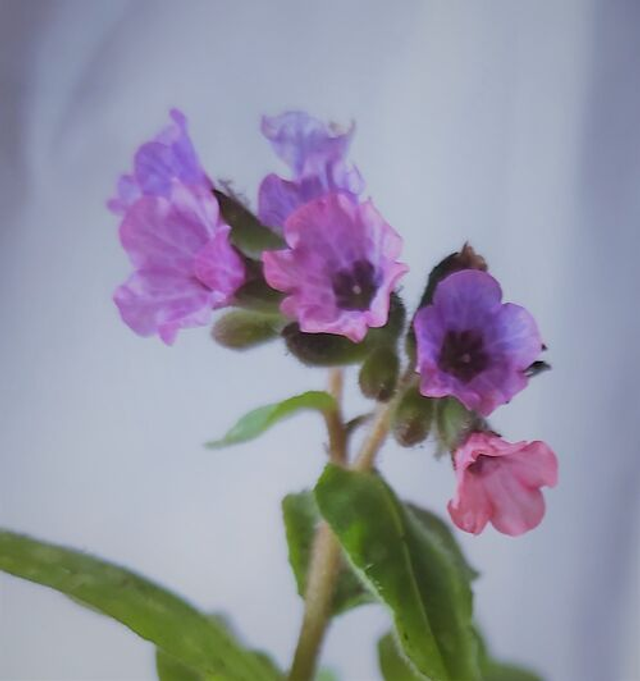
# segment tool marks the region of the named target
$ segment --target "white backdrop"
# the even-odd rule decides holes
[[[163,125],[170,105],[186,111],[203,164],[214,177],[232,177],[250,196],[277,161],[258,131],[259,116],[293,107],[359,126],[352,152],[379,209],[405,238],[406,297],[416,302],[429,267],[468,238],[486,256],[510,299],[526,306],[539,320],[554,368],[498,413],[497,422],[507,438],[546,440],[560,456],[562,482],[548,496],[548,515],[540,529],[515,540],[489,530],[478,538],[461,538],[482,576],[477,583],[477,611],[497,654],[532,665],[555,681],[617,681],[639,679],[638,444],[638,324],[640,191],[639,3],[628,1],[499,2],[277,1],[273,2],[104,0],[0,1],[0,309],[2,313],[0,407],[0,524],[111,558],[165,583],[206,609],[226,611],[251,644],[272,650],[282,666],[290,660],[302,611],[286,559],[279,504],[284,493],[311,485],[323,466],[321,426],[311,415],[281,426],[258,442],[215,453],[200,447],[247,409],[323,383],[323,373],[303,370],[276,345],[240,356],[213,346],[205,329],[182,333],[173,349],[135,337],[119,320],[110,295],[130,270],[104,202],[138,144]],[[38,586],[0,576],[0,679],[137,680],[154,678],[151,648],[124,629]],[[339,619],[328,636],[325,660],[349,681],[377,679],[373,640],[388,627],[385,612],[371,606]],[[443,512],[453,489],[453,475],[424,448],[410,451],[388,446],[380,466],[403,496]]]

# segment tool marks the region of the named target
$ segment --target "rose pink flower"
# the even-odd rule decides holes
[[[326,125],[303,112],[288,112],[276,117],[262,117],[262,132],[271,142],[276,153],[291,169],[293,176],[291,180],[284,179],[275,174],[271,174],[264,178],[259,188],[258,215],[262,223],[281,231],[287,217],[302,205],[329,192],[342,192],[355,200],[365,187],[359,171],[345,160],[355,128],[353,124],[347,131],[341,131],[334,125]]]
[[[362,204],[355,203],[341,193],[331,193],[308,203],[291,214],[284,224],[284,236],[289,249],[263,253],[264,276],[271,287],[289,294],[280,306],[283,313],[297,320],[302,331],[311,333],[326,332],[345,336],[355,342],[363,341],[369,327],[380,327],[386,324],[389,312],[390,296],[398,280],[408,269],[406,265],[397,262],[402,243],[400,236],[386,223],[370,201]]]
[[[140,198],[128,208],[120,227],[120,239],[136,271],[115,291],[114,300],[124,321],[133,331],[142,336],[158,334],[165,343],[172,345],[179,329],[209,324],[212,310],[227,305],[235,292],[245,279],[245,269],[242,259],[229,243],[230,227],[221,221],[217,202],[209,190],[174,183],[169,197],[148,195]]]
[[[479,535],[489,521],[499,532],[513,536],[520,535],[536,527],[541,521],[545,512],[545,501],[540,489],[544,486],[553,487],[557,484],[558,466],[555,453],[542,441],[509,443],[492,433],[475,432],[455,451],[454,462],[457,480],[456,496],[447,506],[454,523],[462,530]]]
[[[121,216],[140,196],[170,196],[172,184],[176,181],[189,186],[200,186],[211,189],[212,184],[201,167],[188,133],[186,116],[174,108],[170,113],[172,122],[153,139],[140,147],[134,157],[134,169],[132,173],[122,175],[118,180],[116,196],[108,201],[107,206],[113,212]]]
[[[468,408],[487,417],[497,406],[505,403],[526,386],[528,381],[525,371],[534,361],[542,350],[542,342],[535,320],[524,308],[513,304],[503,304],[501,288],[496,280],[485,272],[477,270],[464,270],[450,275],[437,285],[432,304],[419,310],[414,319],[414,328],[417,342],[418,370],[421,375],[420,390],[423,395],[430,397],[454,396]]]

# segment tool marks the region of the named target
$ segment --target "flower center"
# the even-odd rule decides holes
[[[438,363],[441,370],[453,375],[464,383],[467,383],[489,366],[489,356],[484,350],[484,341],[481,333],[474,330],[455,331],[449,330],[446,335],[443,342]]]
[[[333,277],[332,284],[337,306],[345,310],[367,310],[378,288],[377,276],[373,265],[367,260],[359,260],[354,262],[352,268],[338,271]]]
[[[475,475],[487,474],[493,470],[498,464],[497,458],[484,454],[480,454],[473,463],[468,466],[466,470]]]

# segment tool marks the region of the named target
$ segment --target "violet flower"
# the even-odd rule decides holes
[[[114,212],[124,214],[120,229],[120,239],[136,271],[115,291],[114,300],[125,323],[139,335],[147,336],[158,334],[166,344],[173,343],[179,329],[208,324],[212,310],[227,305],[245,278],[245,269],[242,259],[229,243],[230,228],[221,218],[217,201],[212,193],[212,184],[200,166],[187,131],[185,117],[176,110],[170,112],[174,122],[151,141],[142,145],[136,154],[133,174],[121,177],[118,186],[118,197],[110,201],[109,206]]]
[[[262,132],[270,141],[276,153],[292,170],[292,180],[284,179],[273,173],[264,178],[259,188],[258,215],[262,223],[280,231],[289,215],[302,205],[329,192],[342,192],[356,200],[365,187],[358,169],[345,160],[355,128],[353,124],[347,131],[340,130],[334,125],[327,125],[303,112],[288,112],[276,117],[262,117]]]
[[[499,532],[513,536],[520,535],[536,527],[541,521],[545,512],[545,501],[540,489],[544,486],[553,487],[557,484],[558,466],[555,453],[542,441],[509,443],[492,433],[478,432],[472,434],[461,447],[456,450],[454,459],[457,481],[456,496],[447,506],[454,523],[462,530],[479,535],[489,521]]]
[[[308,203],[289,216],[284,227],[284,236],[289,248],[285,250],[265,252],[263,256],[265,278],[271,287],[288,294],[280,306],[283,313],[297,320],[302,331],[313,333],[323,332],[343,335],[355,342],[363,341],[369,327],[380,327],[386,324],[389,312],[390,296],[398,280],[408,269],[406,265],[397,262],[402,243],[400,236],[386,223],[370,201],[363,204],[354,203],[342,193],[332,193]]]
[[[450,275],[438,284],[432,303],[417,312],[414,323],[417,344],[418,370],[421,375],[420,392],[427,397],[455,396],[468,408],[488,417],[496,407],[507,402],[528,384],[525,372],[542,350],[542,342],[535,320],[524,308],[513,304],[503,304],[501,288],[496,280],[487,273],[477,270],[465,270]]]
[[[112,212],[121,215],[141,196],[162,196],[169,198],[173,181],[178,181],[185,185],[211,188],[212,184],[201,167],[188,133],[186,116],[178,110],[174,109],[169,112],[172,122],[150,141],[142,144],[134,156],[134,168],[132,173],[122,175],[118,180],[116,197],[109,200],[107,205]]]

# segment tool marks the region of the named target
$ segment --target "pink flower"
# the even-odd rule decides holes
[[[172,184],[177,181],[185,185],[212,188],[212,184],[201,167],[188,133],[186,116],[174,108],[170,113],[172,122],[150,141],[141,145],[134,157],[134,169],[132,173],[122,175],[118,180],[116,197],[109,200],[107,206],[113,212],[121,216],[140,196],[170,196]]]
[[[447,506],[454,523],[462,530],[479,535],[489,521],[498,531],[515,537],[534,528],[541,522],[545,512],[545,501],[540,489],[544,486],[553,487],[557,484],[558,466],[555,453],[542,441],[510,443],[491,433],[475,432],[455,452],[454,459],[457,481],[456,496]]]
[[[227,240],[231,229],[219,217],[218,204],[211,192],[198,187],[190,188],[175,182],[169,196],[143,196],[127,209],[120,228],[120,239],[135,269],[127,281],[115,291],[114,300],[124,321],[133,331],[142,336],[158,334],[165,343],[172,345],[179,329],[209,324],[212,309],[227,305],[238,287],[245,281],[245,270],[243,261]]]
[[[479,270],[464,270],[449,275],[438,284],[431,304],[419,310],[413,320],[417,344],[418,370],[421,375],[420,392],[427,397],[454,396],[468,408],[486,416],[492,413],[498,406],[507,402],[527,385],[528,381],[525,371],[536,359],[542,350],[542,341],[535,321],[527,310],[517,305],[502,302],[502,291],[497,281],[487,273]]]
[[[408,269],[406,265],[397,262],[402,243],[400,236],[384,221],[371,202],[356,204],[342,193],[331,193],[308,203],[294,212],[285,222],[284,235],[289,249],[263,252],[264,276],[271,287],[289,294],[280,306],[283,313],[297,320],[302,331],[313,333],[323,332],[343,335],[355,342],[362,341],[370,327],[383,327],[388,319],[390,296],[398,280]]]
[[[292,111],[273,117],[262,117],[262,132],[270,141],[276,153],[292,170],[292,180],[284,179],[273,173],[264,178],[259,189],[259,219],[267,225],[280,231],[288,216],[302,205],[329,192],[341,192],[355,200],[365,187],[357,168],[345,160],[354,131],[353,125],[347,130],[340,130],[334,125],[327,125],[303,112]]]

